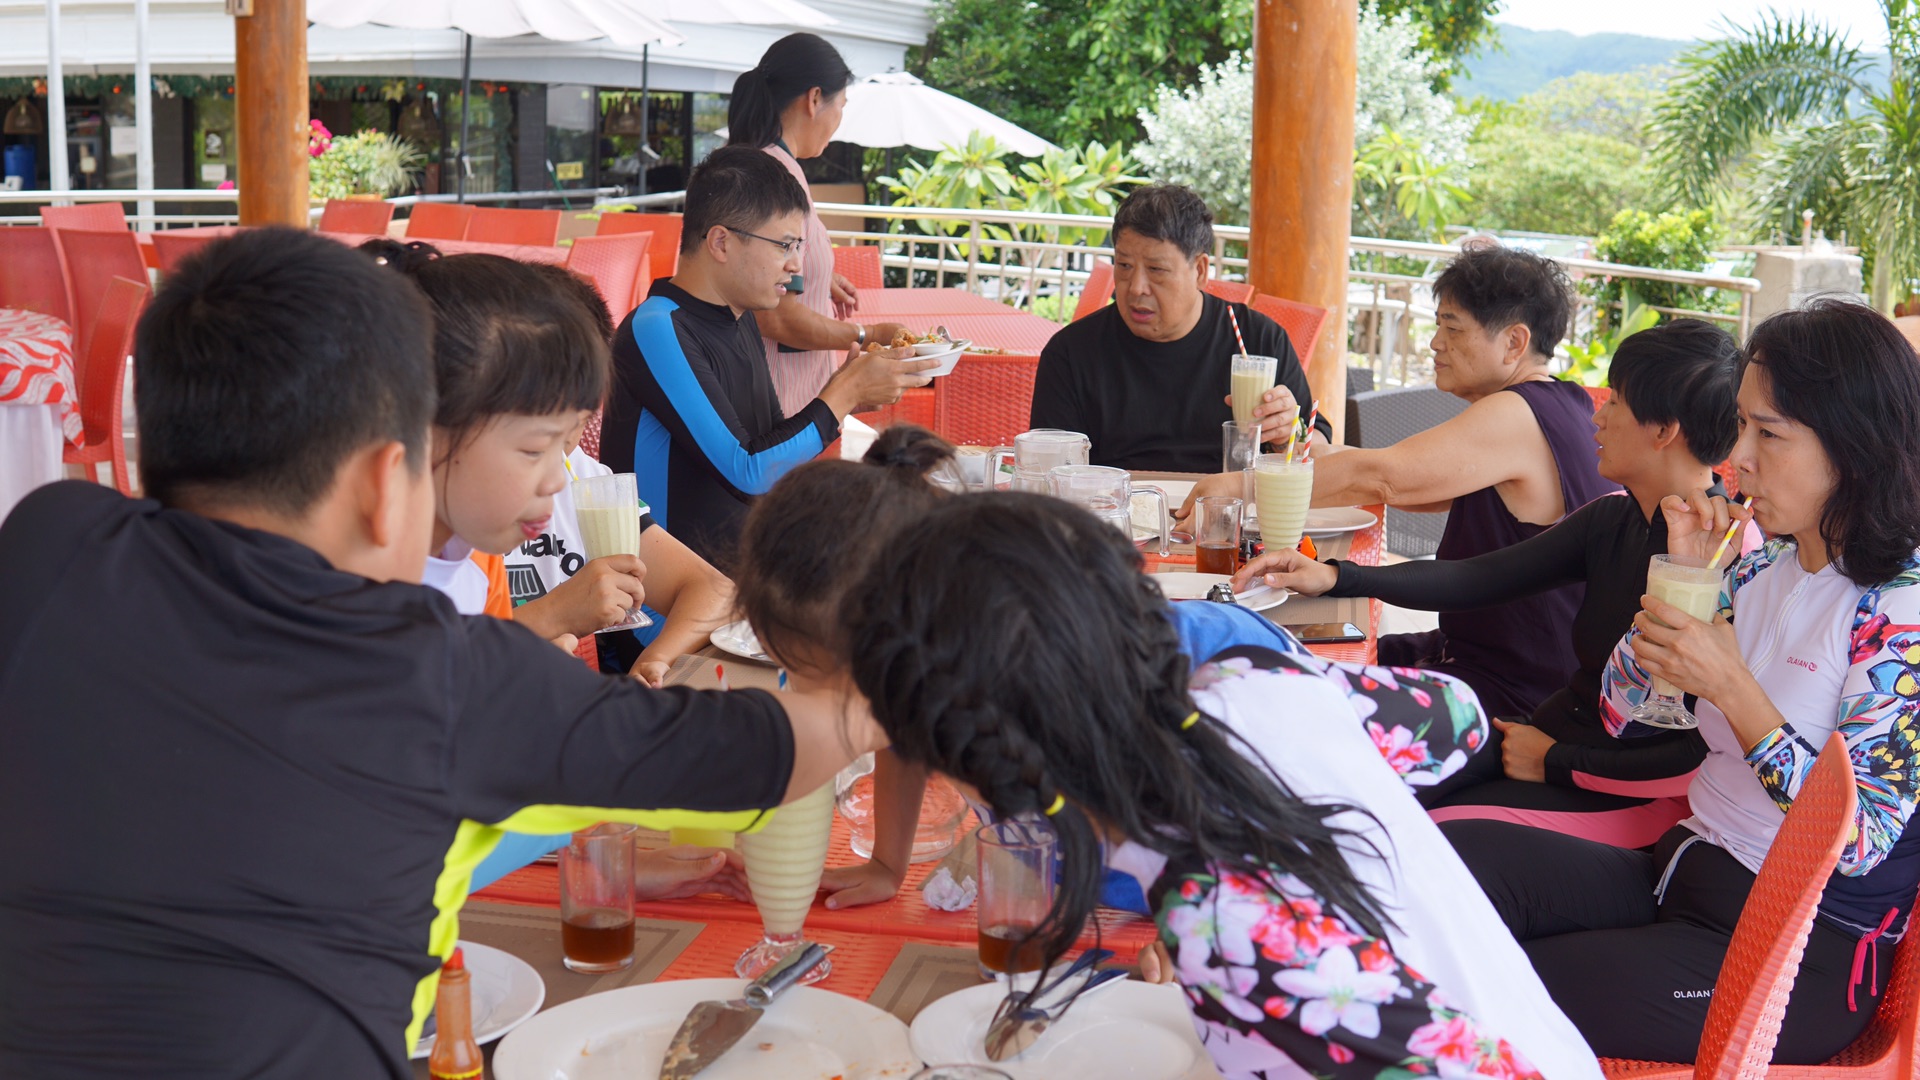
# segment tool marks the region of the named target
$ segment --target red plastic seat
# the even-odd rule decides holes
[[[0,307],[32,311],[72,322],[72,304],[55,235],[51,228],[35,226],[0,227]]]
[[[1096,260],[1077,302],[1073,315],[1075,321],[1104,308],[1112,299],[1114,287],[1113,264],[1105,260]]]
[[[145,283],[114,276],[105,286],[90,346],[80,357],[76,375],[85,443],[83,448],[65,447],[64,462],[87,466],[89,478],[96,478],[96,465],[103,461],[110,461],[114,486],[123,494],[133,494],[125,452],[123,402],[126,367],[133,347],[137,320],[151,291]]]
[[[661,277],[670,277],[677,272],[677,263],[682,237],[682,214],[669,214],[617,212],[603,213],[598,223],[596,235],[603,236],[647,232],[656,234],[650,250],[655,274]]]
[[[847,278],[856,289],[878,289],[884,287],[884,271],[880,248],[872,245],[838,246],[833,248],[835,272]]]
[[[56,229],[109,230],[129,230],[123,204],[116,202],[81,203],[73,206],[45,206],[38,212],[43,225]]]
[[[1330,313],[1329,309],[1266,295],[1254,297],[1250,307],[1279,323],[1286,332],[1296,351],[1303,371],[1309,370],[1319,340],[1326,327]]]
[[[534,210],[488,207],[476,207],[467,226],[466,240],[473,241],[530,246],[552,246],[557,243],[562,213],[557,210]]]
[[[1034,380],[1039,362],[1037,356],[987,356],[965,355],[952,373],[934,380],[935,404],[934,431],[955,445],[1008,445],[1014,436],[1029,429]]]
[[[1610,387],[1583,386],[1590,398],[1595,412],[1610,401],[1612,392]]]
[[[1255,296],[1255,289],[1247,283],[1229,281],[1216,278],[1208,278],[1203,285],[1203,290],[1230,303],[1251,304]]]
[[[1766,1075],[1777,1080],[1920,1080],[1920,939],[1914,938],[1915,926],[1910,921],[1908,933],[1895,948],[1892,972],[1871,1025],[1855,1042],[1826,1063],[1818,1066],[1773,1066]]]
[[[1715,985],[1698,1054],[1694,1065],[1601,1059],[1607,1077],[1711,1080],[1790,1075],[1784,1067],[1769,1067],[1788,1000],[1824,888],[1853,829],[1857,800],[1854,772],[1844,739],[1836,733],[1829,739],[1785,817],[1743,907]]]
[[[386,234],[394,213],[394,205],[383,200],[347,199],[328,199],[325,205],[317,231],[328,233],[368,234],[378,236]]]
[[[643,300],[652,281],[650,251],[653,236],[644,232],[626,235],[578,237],[573,240],[566,263],[568,268],[592,280],[605,302],[616,326]]]
[[[98,231],[56,227],[53,231],[62,256],[74,319],[76,355],[87,355],[90,349],[92,330],[111,279],[118,277],[141,283],[148,282],[147,267],[134,234],[128,230]]]
[[[464,240],[475,207],[466,204],[444,203],[419,203],[412,206],[407,222],[405,234],[409,240]]]
[[[217,236],[190,234],[175,235],[163,229],[152,234],[152,242],[158,257],[159,268],[163,274],[171,273],[184,261],[222,237]]]

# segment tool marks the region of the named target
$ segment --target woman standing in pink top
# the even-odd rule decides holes
[[[804,187],[808,184],[798,160],[822,155],[840,124],[852,75],[836,48],[817,35],[796,32],[772,44],[756,66],[738,76],[729,106],[729,144],[761,148],[782,163]],[[816,396],[849,350],[873,341],[888,342],[900,328],[897,323],[855,323],[859,297],[848,279],[835,273],[832,245],[818,214],[810,209],[800,253],[802,266],[777,310],[756,313],[773,382],[783,410],[790,416]]]

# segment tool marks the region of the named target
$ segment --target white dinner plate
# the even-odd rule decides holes
[[[592,994],[546,1011],[521,1027],[499,1045],[492,1064],[495,1080],[628,1080],[657,1077],[673,1036],[689,1013],[700,1001],[739,999],[748,982],[737,979],[697,979],[660,982]],[[905,1080],[920,1068],[905,1024],[891,1014],[847,995],[801,986],[784,992],[743,1039],[700,1074],[701,1080],[832,1080]]]
[[[991,1065],[1018,1080],[1056,1080],[1067,1077],[1097,1077],[1109,1080],[1221,1080],[1197,1036],[1179,988],[1126,980],[1077,1003],[1023,1054],[995,1063],[985,1055],[984,1041],[987,1028],[1006,991],[1000,984],[982,984],[933,1001],[922,1009],[911,1027],[912,1049],[928,1062]]]
[[[765,653],[747,620],[739,620],[720,627],[711,632],[710,637],[712,644],[724,651],[739,657],[771,665],[777,663]]]
[[[1332,537],[1360,531],[1373,526],[1378,519],[1371,512],[1355,507],[1309,509],[1304,532],[1306,536],[1316,538]]]
[[[544,1002],[546,987],[537,970],[521,959],[502,950],[462,939],[458,944],[470,976],[470,995],[474,1036],[478,1043],[485,1044],[501,1037],[534,1015]],[[434,1044],[434,1035],[425,1032],[418,1041],[411,1058],[420,1061],[428,1057]]]
[[[1231,582],[1230,576],[1181,571],[1170,571],[1149,575],[1171,601],[1205,601],[1214,584]],[[1257,613],[1284,603],[1291,594],[1287,590],[1274,588],[1257,580],[1247,591],[1235,594],[1236,603]]]

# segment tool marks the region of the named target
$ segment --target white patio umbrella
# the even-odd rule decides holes
[[[927,150],[962,144],[975,131],[988,135],[1021,156],[1038,156],[1057,147],[1036,135],[973,104],[929,86],[909,73],[890,72],[862,78],[848,88],[848,100],[835,140],[873,148],[909,146]]]
[[[675,22],[698,24],[791,26],[797,28],[818,28],[837,24],[838,20],[798,0],[636,0],[637,5],[653,18]]]

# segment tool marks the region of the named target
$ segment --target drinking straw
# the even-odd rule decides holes
[[[1301,460],[1303,464],[1310,459],[1311,450],[1310,441],[1317,419],[1319,404],[1318,400],[1314,399],[1311,406],[1310,413],[1305,428],[1305,437],[1306,443],[1303,447]]]
[[[778,669],[778,681],[777,686],[779,691],[785,691],[788,686],[788,674],[785,668]]]
[[[1722,540],[1709,560],[1708,565],[1709,569],[1713,568],[1726,551],[1735,535],[1745,522],[1733,521]],[[1741,503],[1742,508],[1749,508],[1753,498],[1750,494]]]
[[[715,671],[720,690],[728,690],[730,689],[723,664],[716,663]]]
[[[1232,306],[1228,304],[1228,311],[1231,324],[1243,358],[1249,355],[1235,315]]]

